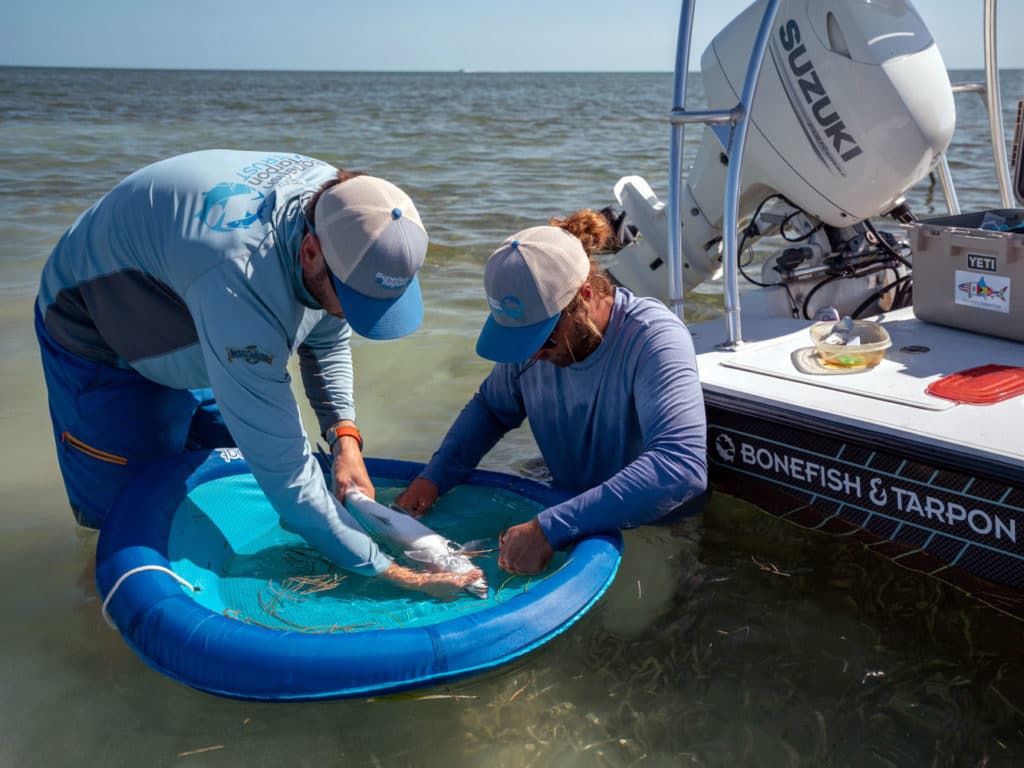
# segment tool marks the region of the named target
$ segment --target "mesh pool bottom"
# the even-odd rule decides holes
[[[344,573],[296,535],[281,529],[278,516],[250,473],[211,480],[196,487],[175,510],[168,542],[168,559],[174,571],[200,591],[186,593],[208,610],[239,621],[272,629],[319,633],[346,632],[418,627],[463,616],[504,603],[557,571],[565,561],[565,553],[557,553],[547,571],[536,576],[511,576],[497,567],[497,537],[503,529],[534,517],[543,506],[514,493],[489,486],[460,485],[440,498],[423,522],[437,532],[458,543],[484,544],[473,562],[484,571],[490,589],[486,600],[464,593],[446,602],[375,579]],[[406,485],[374,478],[377,500],[385,504],[393,501]],[[418,569],[419,564],[405,562],[401,552],[388,552],[400,562]]]

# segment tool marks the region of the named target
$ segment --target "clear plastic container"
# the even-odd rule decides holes
[[[810,328],[810,332],[820,364],[828,367],[846,369],[869,368],[878,365],[885,356],[885,352],[892,344],[888,333],[882,325],[876,322],[856,320],[849,335],[850,340],[857,343],[837,344],[826,343],[825,339],[832,334],[836,323],[831,321],[814,323]]]

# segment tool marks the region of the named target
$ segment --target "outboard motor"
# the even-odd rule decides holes
[[[949,144],[955,125],[955,108],[948,73],[931,34],[911,4],[905,0],[781,0],[752,109],[743,161],[740,218],[749,217],[769,196],[776,195],[803,214],[811,227],[818,223],[844,230],[899,206],[904,192],[928,174]],[[705,127],[696,159],[686,179],[681,200],[683,279],[687,290],[718,275],[730,126]],[[641,177],[622,177],[615,187],[616,197],[643,236],[644,246],[624,249],[606,265],[617,280],[637,291],[667,300],[667,218],[664,205]],[[767,1],[759,0],[744,11],[716,36],[700,59],[704,86],[710,109],[729,109],[738,104],[754,39]],[[820,261],[832,254],[826,237],[812,250]],[[756,237],[773,233],[763,227],[752,232]]]

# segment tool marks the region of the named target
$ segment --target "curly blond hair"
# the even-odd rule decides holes
[[[613,246],[617,239],[615,232],[607,218],[600,213],[591,209],[581,209],[569,214],[564,218],[551,217],[548,224],[561,228],[579,239],[590,260],[590,272],[588,280],[597,294],[607,295],[613,292],[613,285],[609,276],[593,259],[593,253],[600,253]],[[572,311],[576,309],[576,299],[566,308]]]
[[[611,295],[614,291],[614,286],[609,276],[593,259],[593,255],[614,247],[617,237],[608,219],[602,214],[591,209],[581,209],[569,214],[564,218],[550,217],[549,224],[560,228],[579,239],[590,261],[590,270],[588,279],[594,292],[599,295]],[[584,346],[581,359],[591,352],[602,341],[603,337],[590,315],[589,306],[578,292],[562,312],[572,318]],[[576,360],[574,350],[570,348],[570,352]]]
[[[549,224],[560,228],[577,237],[581,242],[588,256],[601,252],[609,247],[615,240],[615,233],[608,219],[602,214],[591,209],[582,209],[571,213],[563,219],[552,216],[549,220]]]

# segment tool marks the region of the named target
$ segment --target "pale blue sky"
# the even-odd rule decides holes
[[[673,67],[680,4],[674,0],[328,0],[220,0],[216,2],[192,0],[7,0],[0,36],[0,65],[233,69],[561,71],[670,71]],[[914,4],[930,26],[949,69],[979,67],[982,62],[982,0],[919,0]],[[746,0],[698,0],[693,42],[693,69],[714,32],[750,3]],[[1014,44],[1024,26],[1024,1],[1002,0],[998,16],[1003,33],[998,51],[1001,67],[1024,68],[1024,47]]]

